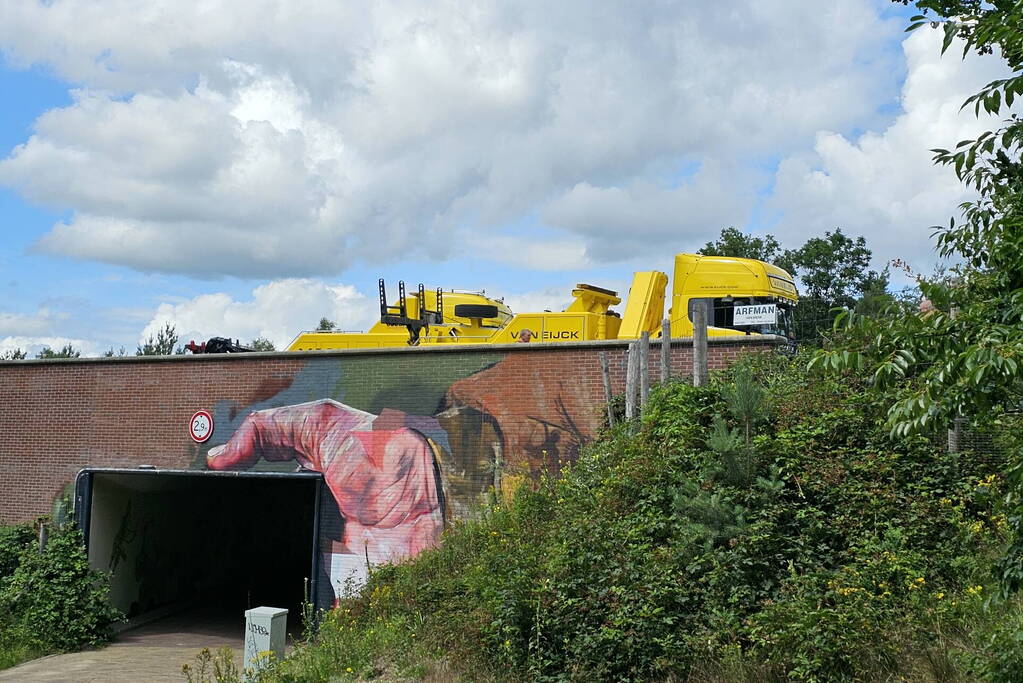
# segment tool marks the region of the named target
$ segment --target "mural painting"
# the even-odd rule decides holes
[[[300,468],[321,473],[330,495],[321,508],[321,585],[331,585],[332,595],[319,595],[321,605],[334,600],[348,587],[361,585],[372,565],[402,560],[437,544],[447,521],[467,514],[488,490],[507,490],[524,479],[559,473],[563,465],[575,459],[581,446],[592,437],[599,422],[591,399],[566,358],[563,368],[538,370],[527,354],[480,356],[465,356],[461,366],[440,355],[397,360],[386,356],[343,359],[310,359],[291,381],[278,385],[272,395],[247,405],[223,400],[214,409],[216,432],[195,465],[217,470]]]

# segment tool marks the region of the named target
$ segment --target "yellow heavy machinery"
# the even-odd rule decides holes
[[[635,272],[625,309],[621,315],[610,309],[623,301],[615,291],[581,283],[572,291],[573,302],[561,312],[514,313],[500,300],[475,292],[427,290],[421,284],[413,295],[408,294],[400,282],[398,300],[388,303],[384,281],[379,281],[380,320],[365,332],[310,331],[299,334],[289,347],[288,351],[463,344],[498,344],[518,342],[556,342],[637,338],[646,330],[654,338],[660,337],[668,280],[667,274],[657,271]],[[717,337],[747,334],[774,334],[794,338],[792,310],[798,299],[792,276],[782,269],[755,259],[676,254],[669,312],[672,337],[693,336],[692,315],[698,305],[706,308],[709,336]]]

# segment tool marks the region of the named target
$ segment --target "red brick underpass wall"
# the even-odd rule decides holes
[[[171,469],[205,469],[210,448],[229,441],[251,411],[327,400],[352,414],[379,416],[372,430],[408,428],[424,435],[437,455],[448,513],[458,514],[492,483],[494,454],[499,449],[503,464],[524,475],[557,468],[575,458],[581,445],[594,436],[602,424],[604,393],[598,354],[607,351],[615,393],[623,391],[627,348],[622,342],[584,342],[573,344],[524,344],[485,348],[405,349],[162,357],[0,362],[0,523],[16,523],[48,513],[82,467],[134,467],[145,465]],[[743,352],[775,349],[778,338],[737,338],[709,343],[709,367],[721,369]],[[187,432],[191,415],[202,408],[214,414],[214,435],[206,444],[195,443]],[[674,376],[691,375],[691,341],[682,339],[672,342],[671,367]],[[653,343],[650,355],[652,384],[659,379],[659,345]],[[295,469],[296,462],[271,463],[261,459],[255,469]]]

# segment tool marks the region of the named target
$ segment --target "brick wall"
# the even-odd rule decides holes
[[[493,468],[487,468],[498,442],[509,471],[527,475],[544,468],[555,469],[575,457],[580,445],[595,435],[602,421],[603,387],[598,353],[607,351],[615,393],[623,391],[626,361],[625,344],[618,342],[572,344],[536,344],[481,348],[363,350],[358,351],[0,362],[0,523],[14,523],[45,514],[82,467],[134,467],[144,464],[173,469],[204,468],[209,447],[226,442],[250,411],[328,398],[375,415],[399,410],[409,424],[440,424],[449,442],[440,464],[452,492],[477,493],[493,483]],[[741,353],[775,348],[776,338],[711,340],[708,359],[713,370],[724,367]],[[188,434],[189,417],[199,408],[214,412],[215,436],[206,444],[195,444]],[[691,374],[691,345],[688,339],[672,342],[672,375]],[[650,356],[652,384],[659,378],[659,346],[653,343]],[[263,465],[294,469],[294,462]]]

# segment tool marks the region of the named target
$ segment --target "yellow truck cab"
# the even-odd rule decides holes
[[[303,332],[289,345],[288,351],[463,344],[492,344],[627,339],[637,339],[645,330],[654,338],[660,337],[668,280],[667,274],[657,271],[635,272],[624,312],[620,314],[610,309],[623,301],[616,292],[589,284],[578,284],[572,293],[574,301],[562,311],[514,314],[502,301],[480,292],[427,290],[420,284],[415,294],[407,295],[403,281],[396,301],[389,302],[383,280],[379,281],[380,320],[365,332],[317,331]],[[749,259],[679,254],[675,256],[674,277],[669,310],[672,337],[693,336],[692,315],[695,306],[706,306],[709,336],[729,336],[739,334],[778,334],[792,338],[792,309],[798,298],[792,278],[786,271],[769,264]]]
[[[775,334],[794,340],[793,310],[798,300],[797,289],[790,274],[774,265],[751,259],[683,254],[676,254],[675,259],[673,290],[670,313],[672,337],[688,337],[693,335],[692,317],[695,307],[704,305],[708,324],[708,336],[731,336],[737,334]]]

